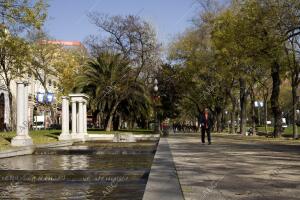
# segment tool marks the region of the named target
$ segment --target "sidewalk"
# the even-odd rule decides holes
[[[300,193],[300,145],[268,144],[256,142],[241,141],[223,138],[213,138],[213,144],[209,146],[200,144],[200,136],[193,136],[185,135],[183,136],[170,136],[167,140],[170,146],[180,183],[186,200],[199,200],[203,199],[214,200],[233,200],[237,199],[266,200],[270,199],[274,200],[278,199],[293,200],[299,199]]]

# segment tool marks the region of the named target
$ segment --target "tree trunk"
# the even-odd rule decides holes
[[[246,88],[246,83],[244,79],[242,78],[240,78],[240,119],[241,117],[240,124],[240,134],[245,134],[246,130],[246,103],[247,99]]]
[[[271,104],[272,110],[274,117],[274,126],[273,137],[277,137],[281,134],[282,128],[282,115],[280,106],[279,102],[280,88],[281,83],[280,76],[280,66],[278,62],[274,61],[273,65],[272,63],[272,68],[271,73],[273,84],[271,99]]]
[[[232,107],[231,114],[230,112],[231,116],[230,132],[231,134],[235,134],[236,133],[235,128],[235,123],[236,117],[235,119],[236,111],[236,100],[234,96],[231,96]]]
[[[267,94],[264,98],[264,106],[265,120],[265,131],[268,135],[268,122],[267,124],[268,118],[268,101],[267,100],[268,96]]]
[[[222,124],[221,118],[222,116],[221,117],[222,112],[220,111],[222,111],[220,107],[216,107],[216,118],[217,122],[216,127],[216,132],[219,133],[221,132],[221,128]]]
[[[116,102],[109,114],[108,120],[106,126],[105,130],[109,132],[111,131],[112,126],[112,122],[114,115],[115,112],[118,106],[119,102]]]
[[[16,113],[13,109],[13,98],[12,93],[9,87],[7,87],[8,91],[9,102],[10,116],[10,123],[9,121],[10,126],[13,131],[16,130],[16,124],[15,117],[14,113]]]
[[[226,127],[226,116],[225,118],[226,114],[225,116],[225,110],[222,110],[221,117],[221,132],[223,132]]]
[[[120,118],[118,114],[115,114],[113,118],[112,125],[113,123],[113,130],[115,131],[119,130]]]
[[[296,123],[297,121],[297,105],[298,101],[297,92],[297,86],[298,88],[297,84],[293,83],[292,84],[292,92],[293,106],[293,110],[292,115],[293,113],[293,138],[296,139],[298,138],[297,127]]]
[[[255,108],[255,104],[254,106],[255,102],[255,97],[254,92],[252,87],[251,96],[250,94],[251,100],[251,107],[252,123],[252,131],[253,135],[256,135],[256,121]]]

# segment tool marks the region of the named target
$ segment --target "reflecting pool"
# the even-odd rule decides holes
[[[0,199],[112,199],[116,200],[121,199],[135,200],[142,199],[156,148],[156,142],[120,143],[111,143],[89,142],[87,143],[81,143],[68,147],[51,148],[37,149],[33,155],[22,156],[9,158],[0,159]]]

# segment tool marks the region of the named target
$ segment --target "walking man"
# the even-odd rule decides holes
[[[205,143],[205,132],[207,135],[208,143],[210,146],[211,142],[211,129],[213,125],[213,119],[210,113],[209,114],[209,109],[207,108],[205,108],[203,113],[200,117],[201,130],[202,142],[204,145]]]

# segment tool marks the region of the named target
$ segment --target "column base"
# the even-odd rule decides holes
[[[84,133],[72,133],[72,139],[84,141],[88,140],[89,137],[87,137],[89,136]]]
[[[14,137],[11,141],[11,145],[14,146],[18,146],[16,147],[23,146],[31,146],[33,145],[33,141],[32,141],[31,137],[27,136],[18,136]]]
[[[67,133],[61,133],[58,139],[60,140],[58,141],[63,141],[72,140],[72,138],[71,134]]]

